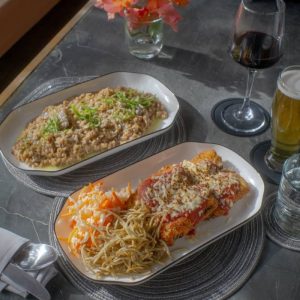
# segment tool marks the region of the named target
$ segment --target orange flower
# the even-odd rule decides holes
[[[142,23],[151,21],[155,19],[159,18],[159,16],[157,12],[150,11],[148,8],[131,8],[126,10],[126,16],[128,19],[132,28],[137,28]]]
[[[174,31],[177,31],[177,24],[181,17],[180,16],[174,7],[171,1],[167,0],[150,0],[147,6],[150,11],[157,11],[160,18],[161,17],[164,21],[164,22],[171,26]],[[175,0],[179,2],[181,1],[179,0]]]
[[[110,19],[114,17],[116,13],[122,16],[126,16],[129,20],[131,24],[131,27],[137,27],[137,24],[140,23],[150,21],[159,18],[163,19],[164,22],[171,26],[174,31],[177,31],[177,24],[181,18],[178,12],[176,11],[175,6],[183,6],[188,4],[190,0],[97,0],[95,5],[100,8],[104,9],[108,14],[108,18]]]
[[[186,6],[189,2],[189,0],[172,0],[173,3],[178,6]]]
[[[125,9],[129,8],[133,5],[134,5],[136,1],[128,0],[97,0],[95,4],[95,6],[103,9],[109,14],[109,18],[113,18],[116,13],[121,13]]]

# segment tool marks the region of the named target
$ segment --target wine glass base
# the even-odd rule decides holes
[[[252,101],[250,105],[253,111],[255,117],[247,122],[247,124],[244,122],[239,122],[239,120],[226,120],[228,115],[233,111],[235,107],[240,107],[243,103],[243,98],[230,98],[221,101],[216,104],[213,108],[211,114],[212,119],[217,126],[223,131],[227,133],[232,135],[245,137],[258,135],[262,133],[267,130],[270,124],[270,115],[262,106]]]
[[[254,146],[250,152],[250,160],[252,164],[259,173],[269,182],[273,184],[279,185],[281,177],[281,173],[274,170],[268,167],[264,159],[266,154],[270,148],[271,146],[271,141],[269,140],[260,143]]]

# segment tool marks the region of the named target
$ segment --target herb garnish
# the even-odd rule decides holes
[[[121,103],[122,108],[116,113],[114,115],[115,118],[124,121],[130,120],[134,118],[136,114],[137,115],[139,110],[144,108],[148,108],[152,105],[155,100],[153,96],[145,94],[141,95],[137,95],[134,91],[129,90],[127,91],[119,91],[104,100],[107,104],[111,104],[109,105],[115,104],[115,102]]]
[[[59,131],[60,131],[60,126],[61,126],[59,118],[56,116],[57,117],[49,118],[47,122],[43,128],[42,132],[44,135],[56,133]]]
[[[113,95],[116,100],[120,101],[125,107],[126,108],[130,109],[135,110],[140,106],[147,108],[151,106],[153,103],[154,99],[152,95],[145,95],[147,94],[141,95],[133,95],[132,93],[128,94],[127,95],[125,91],[119,91]]]
[[[99,116],[97,114],[97,109],[90,107],[85,104],[80,104],[82,105],[78,108],[73,104],[72,103],[70,107],[72,111],[75,115],[76,115],[78,119],[86,121],[92,128],[98,127],[101,124]]]

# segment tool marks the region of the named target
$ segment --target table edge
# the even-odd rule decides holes
[[[46,45],[24,68],[10,83],[2,92],[0,98],[0,107],[4,105],[7,101],[22,83],[31,73],[53,49],[64,37],[75,25],[94,3],[94,0],[89,0],[67,23]]]

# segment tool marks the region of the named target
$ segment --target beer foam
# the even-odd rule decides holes
[[[289,97],[294,99],[296,100],[300,100],[300,68],[296,69],[292,70],[294,69],[284,71],[281,75],[278,80],[278,87],[282,93]]]

